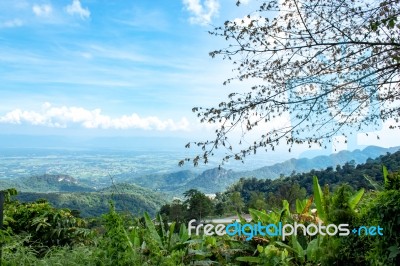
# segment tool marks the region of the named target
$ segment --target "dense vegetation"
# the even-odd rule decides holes
[[[11,179],[0,180],[0,187],[15,187],[18,191],[31,192],[82,192],[91,192],[95,191],[95,189],[68,175],[64,175],[60,174],[56,175],[52,174],[45,174],[43,175],[39,175],[26,177],[22,177]]]
[[[117,210],[129,212],[133,214],[140,214],[147,211],[150,215],[155,215],[157,209],[166,202],[166,198],[161,194],[137,186],[132,184],[116,184],[116,185],[94,192],[54,192],[48,193],[26,192],[19,193],[16,198],[23,202],[35,201],[39,199],[44,199],[48,201],[54,206],[58,208],[66,208],[78,211],[82,217],[96,217],[108,212],[109,208],[109,201],[112,200],[116,203]]]
[[[335,167],[338,165],[342,165],[352,160],[357,164],[365,163],[370,158],[376,158],[389,152],[391,153],[399,151],[399,147],[388,148],[384,148],[373,146],[369,146],[361,150],[347,151],[343,151],[327,156],[320,156],[310,159],[306,158],[296,159],[292,159],[282,162],[252,170],[236,171],[224,169],[223,167],[205,170],[201,173],[197,174],[192,171],[186,170],[170,173],[153,174],[144,176],[129,174],[121,174],[116,176],[116,180],[123,180],[124,182],[133,183],[146,188],[171,194],[173,196],[181,195],[186,191],[192,188],[195,188],[205,193],[215,193],[224,191],[235,182],[239,181],[241,177],[254,177],[258,179],[275,179],[281,176],[289,176],[293,173],[301,173],[308,172],[312,170],[322,170],[328,167]]]
[[[368,159],[366,163],[357,165],[353,162],[349,162],[342,166],[329,167],[324,170],[313,170],[307,173],[293,174],[287,177],[283,177],[273,180],[268,179],[242,178],[236,183],[230,186],[225,192],[217,194],[217,198],[219,209],[217,213],[221,213],[221,210],[228,209],[233,205],[241,203],[235,203],[231,200],[234,195],[238,193],[246,207],[258,208],[256,202],[263,208],[266,206],[270,208],[277,207],[284,199],[288,200],[293,209],[296,198],[302,198],[307,195],[311,195],[313,188],[313,176],[318,176],[319,180],[322,185],[329,184],[331,191],[344,184],[348,184],[352,189],[356,190],[363,188],[370,190],[376,190],[383,182],[382,165],[385,165],[391,171],[396,171],[400,170],[400,151],[394,153],[381,156],[375,159]]]
[[[131,184],[118,184],[95,192],[85,191],[88,187],[67,176],[54,176],[34,177],[39,181],[35,189],[48,189],[49,193],[24,192],[13,196],[15,190],[8,190],[5,208],[5,228],[0,232],[3,245],[3,265],[52,265],[58,263],[64,265],[186,265],[223,265],[227,264],[240,265],[379,265],[394,265],[400,261],[399,238],[398,231],[400,206],[400,151],[357,165],[353,162],[339,166],[273,179],[242,178],[223,192],[217,194],[215,199],[211,199],[197,189],[186,190],[183,199],[176,198],[168,204],[159,196],[149,190]],[[244,237],[189,235],[186,225],[192,219],[199,221],[209,220],[213,217],[223,217],[249,212],[252,222],[265,224],[301,222],[306,225],[313,222],[321,221],[325,224],[332,223],[346,223],[355,228],[362,225],[378,225],[385,229],[383,236],[355,236],[351,234],[347,237],[325,236],[306,236],[300,235],[283,240],[279,237],[257,236],[247,242]],[[54,192],[67,190],[75,186],[82,192]],[[382,171],[382,164],[386,165],[390,172]],[[145,213],[143,217],[131,215]],[[209,170],[203,177],[208,178]],[[98,218],[80,218],[89,216]],[[159,214],[154,213],[159,208]],[[317,208],[317,214],[312,210]]]
[[[108,213],[90,227],[88,223],[77,217],[70,210],[53,208],[48,202],[42,200],[32,203],[21,203],[15,200],[6,199],[5,220],[5,229],[1,231],[1,239],[3,246],[3,265],[10,265],[163,265],[342,265],[398,265],[400,261],[400,235],[397,229],[400,225],[398,214],[400,210],[400,172],[388,173],[384,167],[384,184],[365,194],[363,189],[355,191],[348,185],[338,186],[333,194],[326,188],[321,189],[317,177],[313,177],[313,196],[308,198],[300,198],[295,201],[295,208],[291,211],[288,200],[283,200],[280,207],[269,212],[250,208],[249,212],[253,223],[271,224],[300,222],[306,226],[312,223],[334,224],[347,223],[350,229],[365,225],[382,227],[385,234],[376,236],[351,234],[345,237],[333,235],[293,235],[283,239],[278,236],[255,236],[247,242],[246,236],[197,236],[190,234],[183,223],[177,228],[175,222],[167,224],[159,214],[153,221],[146,212],[142,218],[135,218],[117,212],[112,203]],[[192,190],[187,192],[185,204],[193,207],[206,200],[201,192]],[[198,213],[193,212],[190,216],[199,219]],[[317,208],[317,215],[311,210]]]
[[[67,208],[73,210],[77,213],[79,212],[81,217],[96,217],[108,212],[109,208],[109,201],[112,200],[116,203],[117,210],[126,211],[138,215],[147,212],[151,215],[155,215],[157,209],[165,203],[168,197],[164,195],[133,184],[126,184],[118,183],[106,188],[96,190],[84,181],[76,179],[67,175],[52,175],[47,174],[29,177],[22,177],[10,180],[0,180],[0,189],[12,188],[16,188],[19,192],[15,198],[22,202],[30,202],[42,199],[49,201],[55,208]]]
[[[400,224],[400,172],[391,169],[398,169],[399,155],[400,154],[387,155],[357,166],[350,163],[342,167],[304,174],[304,180],[311,180],[304,183],[299,182],[299,175],[275,180],[243,179],[223,193],[218,194],[216,199],[210,199],[203,193],[195,189],[186,191],[183,200],[175,199],[172,203],[164,205],[154,220],[146,213],[141,217],[134,217],[119,206],[125,200],[108,202],[108,213],[95,219],[81,219],[78,212],[67,209],[53,207],[48,201],[41,199],[34,202],[22,203],[15,199],[14,190],[7,190],[6,197],[4,228],[1,232],[4,265],[190,265],[379,265],[398,265],[400,261],[400,235],[398,231]],[[253,224],[301,223],[306,226],[312,223],[333,224],[347,223],[350,230],[362,226],[380,226],[383,230],[383,235],[356,235],[351,233],[344,237],[325,235],[305,236],[301,234],[284,238],[277,236],[255,236],[248,241],[245,236],[213,236],[188,234],[187,222],[193,218],[200,221],[219,214],[227,214],[237,213],[242,223],[246,222],[239,213],[249,213]],[[335,177],[340,175],[352,177],[356,180],[345,185],[335,181]],[[129,192],[132,188],[125,185],[118,185],[113,189],[121,194]],[[382,161],[388,165],[389,171],[384,167],[382,172]],[[315,173],[320,174],[320,178],[307,176]],[[310,190],[302,186],[309,183]],[[103,193],[112,193],[107,188]],[[362,177],[367,183],[360,182]],[[366,173],[369,177],[363,178]],[[320,183],[325,185],[321,188]]]

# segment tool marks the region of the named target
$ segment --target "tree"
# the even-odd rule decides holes
[[[209,198],[203,193],[195,189],[191,189],[183,193],[186,199],[184,203],[187,207],[187,220],[196,219],[200,222],[203,219],[207,216],[211,214],[213,210],[213,205],[211,199]]]
[[[267,205],[265,201],[265,195],[263,194],[265,193],[252,191],[250,194],[250,199],[248,204],[249,208],[260,210],[265,210],[267,209]]]
[[[284,180],[286,181],[281,182],[274,193],[270,192],[267,196],[267,202],[270,206],[279,207],[282,205],[282,200],[287,200],[292,210],[293,209],[295,208],[296,199],[303,199],[306,197],[307,193],[306,189],[300,186],[297,182],[288,180]]]
[[[243,161],[244,157],[260,149],[273,150],[280,143],[288,143],[289,149],[298,144],[319,145],[326,148],[333,136],[343,135],[351,139],[352,132],[364,130],[369,131],[380,129],[383,121],[392,121],[391,128],[399,128],[400,107],[399,109],[400,90],[399,86],[400,46],[399,34],[400,23],[397,17],[400,12],[400,0],[365,1],[361,0],[328,0],[324,1],[308,0],[272,0],[263,2],[257,11],[243,18],[225,22],[223,26],[215,28],[211,34],[224,38],[229,42],[228,47],[210,52],[211,57],[221,56],[225,59],[233,62],[236,75],[226,80],[225,85],[235,80],[246,81],[250,84],[248,90],[230,94],[227,100],[214,107],[206,108],[198,107],[192,108],[202,123],[217,124],[215,139],[193,143],[203,149],[204,153],[192,159],[195,166],[200,161],[207,162],[217,148],[227,148],[222,163],[232,158]],[[233,147],[231,134],[236,130],[242,130],[242,138],[238,144],[241,148]],[[261,133],[257,132],[257,137],[245,139],[248,144],[241,146],[242,140],[257,129],[261,129]]]
[[[174,199],[171,204],[166,204],[161,207],[159,211],[159,214],[164,216],[167,220],[171,222],[175,222],[177,226],[176,227],[178,231],[180,224],[184,223],[186,220],[186,212],[187,206],[182,203],[179,199]]]
[[[236,212],[238,213],[242,213],[242,211],[245,205],[240,193],[241,192],[233,192],[230,196],[231,209]]]

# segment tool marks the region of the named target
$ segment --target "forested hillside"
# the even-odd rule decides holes
[[[88,192],[95,191],[95,189],[86,184],[82,181],[68,175],[58,174],[46,174],[42,175],[37,175],[26,177],[20,177],[12,179],[8,179],[0,180],[0,187],[11,187],[15,188],[19,191],[30,192],[45,192],[43,193],[52,192]]]
[[[105,213],[109,210],[109,204],[110,200],[115,202],[118,210],[129,212],[136,215],[146,212],[152,215],[165,203],[168,197],[162,194],[138,186],[133,184],[117,184],[110,187],[99,190],[90,187],[69,176],[63,175],[43,175],[38,176],[19,178],[12,180],[1,180],[0,185],[0,189],[12,188],[16,188],[19,193],[16,197],[19,201],[26,202],[35,201],[39,199],[46,199],[54,206],[58,208],[66,208],[76,210],[83,217],[90,217],[99,216]]]
[[[125,174],[117,175],[115,178],[124,182],[131,183],[154,190],[168,193],[174,196],[181,195],[188,189],[195,188],[205,193],[215,193],[224,191],[231,185],[239,180],[243,177],[253,177],[259,179],[275,179],[281,176],[288,176],[294,173],[301,173],[313,170],[319,171],[329,167],[336,168],[337,165],[343,165],[348,162],[352,161],[356,164],[366,163],[367,159],[380,157],[379,156],[398,151],[400,147],[384,148],[373,146],[369,146],[362,150],[347,151],[343,151],[327,156],[320,156],[310,159],[304,158],[287,160],[283,162],[249,171],[245,170],[241,171],[235,171],[223,168],[225,167],[209,169],[197,174],[192,171],[187,170],[163,174],[155,174],[143,176],[137,176],[129,174]]]
[[[316,177],[313,178],[313,197],[296,199],[296,206],[293,210],[285,198],[279,205],[271,210],[248,208],[252,224],[287,224],[300,223],[308,227],[317,222],[334,225],[344,223],[359,231],[358,235],[349,233],[344,236],[337,236],[337,232],[323,235],[314,233],[289,235],[284,238],[275,234],[253,235],[253,231],[237,235],[197,235],[187,227],[187,219],[200,218],[197,207],[200,202],[207,202],[208,208],[202,210],[201,216],[215,203],[196,190],[187,191],[184,206],[188,216],[168,224],[164,218],[166,213],[157,216],[155,221],[146,213],[139,219],[116,212],[112,202],[107,214],[96,220],[90,221],[76,217],[76,212],[54,208],[45,200],[29,203],[22,203],[6,198],[5,213],[5,237],[3,241],[3,262],[7,265],[200,265],[332,265],[336,264],[345,265],[399,265],[400,260],[398,227],[400,222],[397,218],[400,200],[400,173],[386,172],[383,185],[379,191],[353,191],[343,185],[333,194],[320,193],[321,188]],[[368,236],[368,233],[360,233],[363,226],[378,224],[385,234]],[[175,202],[168,211],[170,215],[176,215],[178,210]],[[310,208],[318,208],[318,214],[314,213]],[[241,224],[246,223],[241,217]],[[5,193],[15,193],[11,190]]]
[[[317,176],[321,185],[329,184],[330,191],[333,191],[343,184],[348,184],[352,189],[357,190],[363,188],[370,190],[376,190],[383,184],[383,180],[382,166],[384,165],[391,171],[400,171],[400,151],[391,154],[383,155],[375,159],[368,159],[366,163],[356,165],[354,161],[349,162],[342,166],[328,167],[323,170],[313,170],[306,173],[301,173],[279,178],[274,180],[266,179],[246,178],[242,178],[236,183],[231,186],[224,192],[219,195],[220,199],[239,192],[246,205],[251,201],[251,197],[255,193],[260,193],[267,198],[267,202],[280,204],[281,199],[294,200],[300,195],[311,194],[313,189],[313,176]],[[300,191],[303,187],[304,193]]]

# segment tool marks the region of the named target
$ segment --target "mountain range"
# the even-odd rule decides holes
[[[0,190],[8,188],[16,188],[18,192],[16,199],[25,202],[35,201],[39,199],[44,199],[50,202],[54,206],[58,208],[66,208],[79,211],[82,217],[95,217],[108,212],[110,204],[110,200],[114,201],[117,210],[129,212],[136,214],[147,212],[152,216],[164,204],[167,202],[168,197],[162,193],[158,193],[148,189],[132,184],[119,183],[102,189],[97,190],[78,180],[67,175],[51,175],[47,174],[37,176],[16,178],[12,180],[0,180]]]
[[[19,192],[18,199],[24,201],[31,201],[39,199],[48,199],[54,206],[80,210],[82,216],[97,216],[108,211],[109,201],[113,200],[120,209],[137,214],[146,211],[152,214],[175,195],[179,197],[187,190],[194,188],[206,193],[222,192],[243,177],[254,177],[258,179],[275,179],[281,176],[288,176],[313,170],[320,170],[351,162],[355,164],[365,163],[367,160],[398,151],[400,147],[385,148],[370,146],[362,150],[343,151],[327,156],[320,156],[310,159],[303,158],[299,159],[292,159],[272,165],[249,171],[237,171],[221,168],[212,168],[199,173],[189,170],[160,174],[153,174],[141,176],[126,174],[115,175],[116,184],[100,189],[95,189],[98,185],[87,180],[80,180],[67,175],[41,175],[0,180],[0,189],[15,187]]]
[[[274,179],[283,176],[288,176],[297,173],[302,173],[314,170],[321,170],[330,167],[335,167],[338,165],[343,165],[347,162],[353,162],[357,164],[365,163],[369,159],[373,159],[385,154],[399,151],[400,147],[385,148],[374,146],[368,146],[362,150],[358,149],[353,151],[344,150],[328,156],[320,156],[310,159],[306,158],[296,159],[292,159],[279,163],[249,171],[235,171],[222,168],[215,168],[206,170],[199,174],[196,174],[189,170],[180,171],[166,174],[158,174],[142,176],[133,176],[126,174],[118,176],[118,179],[144,187],[178,196],[188,189],[195,188],[205,193],[214,193],[223,191],[228,187],[243,177],[254,177],[260,179]]]

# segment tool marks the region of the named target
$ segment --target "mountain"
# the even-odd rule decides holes
[[[31,192],[42,192],[46,193],[53,192],[91,192],[96,190],[85,184],[81,183],[76,179],[70,176],[66,175],[53,175],[45,174],[43,175],[34,176],[28,177],[21,177],[13,179],[8,179],[0,180],[0,188],[7,187],[15,187],[18,191]]]
[[[211,193],[222,191],[227,187],[232,184],[232,181],[236,179],[236,175],[234,171],[230,170],[227,170],[223,168],[214,168],[205,171],[195,178],[191,180],[184,185],[186,191],[191,188],[195,188],[200,190],[204,192]]]
[[[235,171],[222,168],[215,168],[204,171],[197,175],[191,171],[187,170],[166,174],[157,174],[141,176],[122,175],[118,177],[125,182],[133,183],[145,187],[175,195],[179,195],[188,189],[195,188],[205,193],[214,193],[223,191],[228,187],[243,177],[254,177],[258,179],[275,179],[281,176],[289,176],[293,174],[307,172],[313,170],[321,170],[330,167],[335,167],[338,165],[343,165],[348,162],[353,162],[357,164],[365,163],[369,159],[373,159],[386,154],[398,151],[400,147],[385,148],[373,146],[369,146],[362,150],[343,151],[327,156],[320,156],[310,159],[306,158],[292,159],[283,162],[249,171]]]
[[[65,208],[78,210],[83,217],[94,217],[108,212],[110,199],[114,202],[117,210],[130,212],[139,215],[146,211],[151,215],[155,215],[155,212],[169,199],[166,195],[132,184],[117,184],[100,190],[96,190],[88,185],[82,183],[78,180],[68,175],[50,175],[46,174],[44,175],[11,179],[0,180],[0,190],[8,188],[16,188],[18,192],[17,199],[23,202],[34,201],[41,199],[46,199],[54,206],[58,208]]]
[[[343,165],[347,162],[354,161],[355,164],[365,163],[368,158],[374,159],[387,153],[392,153],[398,151],[400,147],[385,148],[374,146],[369,146],[362,150],[349,151],[345,150],[328,156],[320,156],[310,159],[305,158],[297,159],[291,159],[284,162],[260,168],[252,171],[240,172],[239,175],[244,176],[260,178],[268,178],[273,179],[282,176],[287,176],[293,173],[301,173],[313,170],[320,170],[329,167],[335,167],[338,165]]]
[[[254,177],[258,179],[275,179],[281,176],[295,176],[302,177],[301,173],[312,171],[316,172],[329,167],[333,168],[339,165],[344,165],[348,162],[355,166],[385,154],[397,151],[400,147],[389,148],[389,149],[371,146],[362,150],[344,151],[328,156],[319,156],[312,159],[291,159],[284,162],[250,171],[237,171],[221,168],[214,168],[198,173],[188,170],[166,173],[151,174],[142,176],[130,173],[115,175],[114,180],[119,183],[113,186],[99,190],[95,189],[96,184],[83,179],[79,180],[67,175],[46,175],[0,180],[0,189],[15,187],[20,193],[17,198],[25,201],[36,200],[40,198],[46,199],[56,206],[80,210],[83,216],[93,216],[108,212],[109,200],[115,200],[117,209],[130,211],[135,214],[146,211],[152,214],[171,196],[180,196],[186,191],[192,188],[196,188],[205,193],[211,193],[222,192],[243,177]]]
[[[213,193],[216,191],[222,191],[236,179],[235,171],[223,169],[214,168],[203,171],[199,174],[195,174],[193,171],[187,170],[163,174],[157,174],[142,176],[119,175],[117,179],[155,190],[175,195],[179,195],[191,188],[195,188],[208,193]]]
[[[184,186],[187,183],[197,178],[197,174],[192,171],[188,170],[179,171],[168,173],[157,174],[143,175],[145,176],[130,174],[131,173],[115,175],[115,179],[121,182],[132,183],[144,187],[158,191],[168,192],[174,193]]]
[[[117,184],[114,186],[93,192],[53,192],[49,193],[27,192],[20,192],[15,198],[23,202],[34,201],[41,199],[46,199],[54,206],[58,208],[66,208],[79,211],[82,217],[95,217],[108,212],[111,200],[113,201],[117,210],[122,211],[129,212],[135,215],[140,215],[147,211],[152,216],[154,216],[157,210],[169,200],[165,195],[131,184]]]
[[[384,184],[382,165],[386,166],[389,172],[396,172],[400,170],[400,151],[390,154],[382,155],[374,159],[369,159],[365,162],[357,165],[354,163],[346,163],[342,166],[332,167],[328,167],[322,170],[312,170],[308,172],[295,174],[290,176],[283,177],[272,180],[268,179],[242,178],[237,182],[229,187],[224,193],[228,195],[233,192],[239,192],[246,203],[250,200],[252,192],[261,193],[266,196],[272,194],[275,199],[280,199],[295,200],[293,191],[296,191],[294,184],[298,184],[298,187],[304,188],[309,196],[313,193],[313,177],[317,175],[321,188],[327,185],[332,192],[341,185],[346,184],[356,190],[363,188],[367,190],[379,190],[383,188]],[[278,201],[280,206],[282,201]]]

